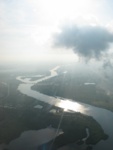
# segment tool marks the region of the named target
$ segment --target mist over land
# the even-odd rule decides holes
[[[21,0],[17,1],[13,0],[0,0],[0,150],[45,150],[76,150],[74,149],[87,150],[91,149],[98,150],[113,150],[113,136],[112,132],[113,116],[113,43],[113,2],[110,0],[58,0]]]
[[[38,66],[34,69],[31,64],[31,70],[29,64],[29,69],[25,67],[20,67],[18,71],[17,68],[11,67],[8,66],[8,69],[4,68],[4,70],[0,72],[1,76],[0,80],[1,90],[1,99],[0,103],[1,119],[2,122],[0,126],[1,132],[2,133],[0,139],[1,143],[9,143],[14,139],[18,137],[23,131],[32,130],[38,130],[44,128],[45,128],[50,125],[52,125],[52,127],[57,128],[58,122],[62,113],[63,110],[61,109],[57,112],[55,114],[51,112],[52,109],[57,110],[59,110],[56,107],[47,105],[47,104],[40,101],[40,98],[39,101],[38,101],[31,97],[29,97],[21,93],[17,90],[18,86],[21,83],[15,78],[19,75],[23,76],[23,80],[31,77],[38,74],[46,76],[49,76],[50,74],[49,70],[56,66],[56,64],[60,66],[58,70],[58,80],[62,82],[61,83],[66,82],[65,87],[70,86],[69,83],[74,84],[73,80],[75,77],[77,78],[81,76],[76,74],[82,74],[83,81],[90,82],[94,82],[95,78],[92,80],[88,81],[87,78],[90,73],[87,72],[90,70],[90,66],[84,68],[84,65],[76,62],[77,63],[69,63],[65,64],[57,63],[53,64],[53,63],[44,64],[44,63]],[[54,144],[55,147],[61,147],[63,146],[67,143],[74,142],[75,137],[77,141],[86,136],[85,129],[87,125],[90,130],[91,130],[90,138],[88,138],[87,142],[87,146],[92,143],[97,143],[102,139],[106,139],[107,137],[100,125],[91,118],[87,118],[86,116],[81,115],[78,113],[74,113],[72,117],[70,113],[65,113],[64,118],[65,118],[62,122],[62,126],[59,128],[63,129],[64,135],[58,136],[58,140],[57,137]],[[52,84],[54,87],[50,88],[49,85],[51,85],[51,79],[54,83],[54,78],[51,78],[49,82],[49,80],[42,81],[45,82],[44,87],[48,86],[48,90],[50,89],[54,91],[55,87],[56,83]],[[78,119],[77,124],[79,124],[80,129],[72,128],[71,130],[71,124],[74,123],[76,128],[76,119]],[[64,79],[60,80],[63,74],[63,77],[65,74],[66,79],[70,78],[69,82]],[[43,109],[38,108],[36,109],[33,108],[37,105],[41,105]],[[9,144],[8,149],[10,150],[12,146],[16,146],[15,144],[11,146],[11,144]],[[66,93],[62,91],[65,89],[61,87],[60,91],[61,90],[63,94]],[[61,96],[65,98],[68,98],[66,94],[64,96],[60,95]],[[71,133],[71,138],[67,138]],[[60,138],[61,138],[65,139],[61,141]],[[7,127],[3,129],[3,126]],[[78,129],[81,132],[77,132]],[[93,140],[92,137],[96,137]],[[39,87],[41,83],[40,81],[39,85]],[[56,95],[58,94],[54,95],[52,96],[58,96]],[[57,82],[58,85],[59,83],[60,82]],[[84,122],[80,121],[84,120]],[[72,133],[78,133],[74,135],[75,134]],[[57,81],[56,78],[55,81]],[[67,124],[67,126],[64,125]],[[82,69],[77,69],[80,68]],[[43,120],[42,122],[40,121]],[[6,124],[7,121],[7,126]],[[65,134],[66,131],[66,136]]]

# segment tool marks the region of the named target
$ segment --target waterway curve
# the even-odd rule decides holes
[[[105,133],[109,135],[109,136],[108,140],[104,141],[100,141],[99,143],[94,146],[94,150],[98,150],[102,149],[103,150],[108,150],[106,149],[112,150],[113,148],[113,141],[112,143],[113,135],[113,113],[111,111],[101,108],[100,108],[83,103],[76,102],[68,99],[62,99],[46,95],[36,91],[32,90],[31,87],[35,84],[37,84],[42,81],[49,79],[58,75],[57,73],[57,69],[60,67],[58,66],[53,69],[49,71],[52,73],[48,76],[47,76],[35,81],[29,81],[29,82],[24,79],[23,80],[21,76],[18,76],[16,79],[24,83],[19,84],[18,89],[20,92],[26,95],[34,98],[45,103],[59,107],[68,109],[74,111],[78,111],[87,115],[91,116],[101,125],[105,132]]]

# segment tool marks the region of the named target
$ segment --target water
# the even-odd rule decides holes
[[[50,71],[51,73],[51,75],[40,79],[35,81],[31,81],[29,80],[23,79],[19,76],[18,78],[17,76],[17,80],[19,80],[23,83],[18,86],[18,90],[22,93],[28,96],[30,96],[36,99],[44,102],[48,104],[63,108],[66,110],[78,111],[87,115],[92,116],[95,120],[99,122],[99,123],[102,127],[104,129],[105,133],[109,135],[109,136],[108,140],[99,142],[99,143],[94,146],[94,150],[101,150],[99,149],[106,150],[112,150],[113,148],[113,141],[112,143],[113,135],[113,113],[105,109],[100,108],[96,107],[87,104],[71,101],[73,100],[65,99],[63,100],[59,98],[48,96],[36,91],[34,91],[30,88],[36,83],[38,83],[47,79],[54,77],[58,75],[56,71],[59,67],[56,67]]]
[[[37,130],[32,131],[34,130],[32,130],[23,132],[20,137],[16,139],[11,142],[10,143],[8,147],[8,150],[37,150],[37,147],[52,140],[54,137],[56,133],[56,129],[52,128],[48,128],[50,127],[43,129],[37,131]],[[59,133],[63,131],[60,130],[58,134],[61,134]]]

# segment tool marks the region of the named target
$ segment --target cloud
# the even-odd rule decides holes
[[[63,47],[67,49],[73,49],[74,52],[80,56],[85,58],[88,59],[94,58],[99,59],[102,55],[104,53],[108,51],[110,45],[109,44],[113,42],[113,33],[110,33],[106,28],[99,26],[90,26],[92,25],[82,26],[71,25],[62,28],[61,32],[55,34],[54,39],[54,46],[57,47]]]
[[[108,59],[104,61],[103,66],[104,69],[109,68],[113,69],[113,67],[112,62]]]

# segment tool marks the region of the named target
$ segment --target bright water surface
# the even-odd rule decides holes
[[[32,90],[31,87],[35,84],[45,80],[49,79],[58,75],[56,71],[59,67],[53,68],[55,69],[50,70],[51,74],[52,75],[48,76],[42,78],[35,81],[30,81],[30,79],[22,79],[22,77],[20,76],[17,77],[17,80],[19,80],[24,83],[22,83],[18,86],[18,90],[22,93],[28,96],[32,97],[36,99],[44,102],[48,104],[53,105],[58,107],[63,108],[66,110],[68,110],[77,111],[93,117],[102,127],[104,129],[105,133],[109,135],[109,136],[108,140],[102,141],[97,144],[94,146],[94,150],[113,150],[113,113],[105,109],[100,108],[96,107],[86,104],[77,102],[67,99],[62,99],[49,96],[46,95],[36,91]],[[9,146],[14,144],[14,145],[16,144],[12,141]],[[30,131],[25,132],[30,135],[31,134]],[[48,135],[47,138],[49,138]],[[22,137],[21,141],[23,139]],[[37,130],[36,132],[38,132]],[[34,133],[35,135],[35,132]]]

